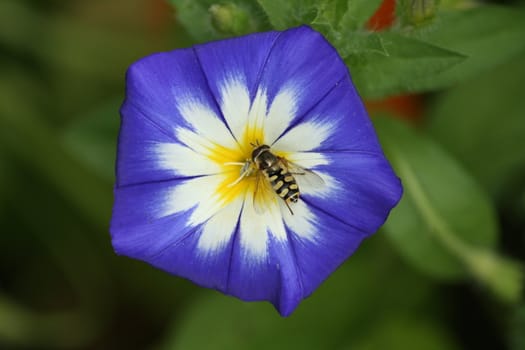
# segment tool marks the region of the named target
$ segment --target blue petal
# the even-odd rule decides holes
[[[156,267],[173,274],[190,279],[196,283],[209,288],[213,288],[223,291],[227,291],[228,269],[231,253],[233,238],[221,248],[214,251],[207,252],[197,248],[204,224],[189,225],[190,217],[193,212],[193,208],[171,214],[164,213],[165,204],[172,189],[182,182],[178,180],[160,182],[123,187],[115,190],[115,202],[111,224],[112,243],[117,253],[145,261]]]
[[[169,52],[153,54],[134,63],[128,70],[126,78],[126,98],[125,105],[130,104],[143,114],[143,116],[168,134],[173,134],[174,127],[182,125],[189,127],[182,117],[178,108],[180,103],[189,98],[207,107],[219,115],[216,102],[207,85],[206,79],[201,69],[199,62],[192,49],[181,49]],[[123,119],[127,118],[127,114],[123,114]]]
[[[294,128],[306,124],[311,124],[315,126],[329,129],[329,134],[318,147],[310,150],[314,152],[325,152],[360,151],[376,153],[382,156],[382,151],[372,124],[364,106],[355,88],[352,84],[349,77],[347,77],[341,81],[320,101],[310,110],[305,114],[298,116],[276,142],[273,146],[284,148],[297,147],[301,145],[301,134],[289,140],[288,139],[294,132]]]
[[[115,198],[110,229],[112,236],[112,242],[116,251],[121,254],[147,261],[149,257],[153,256],[163,250],[167,246],[183,239],[187,232],[185,228],[191,211],[187,210],[171,215],[166,215],[164,208],[166,200],[171,190],[181,182],[179,179],[168,181],[126,186],[115,189]]]
[[[271,302],[283,316],[289,315],[297,306],[303,298],[302,288],[293,251],[287,241],[278,241],[270,235],[268,250],[268,255],[262,260],[252,258],[248,253],[244,251],[239,243],[239,232],[237,232],[230,264],[230,274],[226,293],[233,295],[247,301],[254,301],[267,300]]]
[[[186,278],[203,287],[216,289],[223,292],[227,291],[228,279],[230,272],[228,268],[231,258],[232,240],[222,249],[213,252],[203,253],[199,250],[198,245],[202,226],[199,226],[179,241],[168,246],[158,254],[147,259],[147,261],[158,268],[181,277]]]
[[[380,154],[353,152],[332,153],[327,157],[332,162],[328,165],[319,166],[317,170],[330,175],[337,185],[334,191],[328,196],[323,196],[303,194],[302,199],[315,216],[316,235],[311,238],[306,238],[302,232],[294,232],[293,228],[288,227],[291,245],[294,249],[303,289],[302,299],[310,294],[339,266],[357,249],[362,240],[377,231],[386,219],[390,211],[398,202],[402,194],[400,180],[396,177],[386,159]]]
[[[128,72],[126,101],[122,109],[122,123],[120,135],[114,210],[111,225],[113,244],[117,252],[146,261],[166,271],[189,279],[201,285],[217,289],[245,300],[269,300],[286,316],[354,251],[363,239],[377,230],[400,198],[402,190],[399,180],[384,157],[371,123],[351,81],[346,67],[332,46],[318,33],[307,27],[299,27],[288,31],[263,33],[150,56],[134,64]],[[158,165],[158,154],[151,154],[151,145],[161,143],[180,144],[175,129],[183,127],[202,134],[180,111],[180,103],[194,102],[207,109],[227,132],[225,118],[219,108],[222,85],[229,79],[240,79],[252,101],[257,91],[263,90],[268,97],[270,106],[276,95],[285,90],[293,92],[290,99],[294,104],[282,133],[277,143],[286,144],[295,127],[309,123],[323,128],[328,126],[329,134],[311,151],[320,153],[328,162],[312,170],[331,176],[333,188],[326,197],[304,191],[301,198],[315,217],[314,234],[311,238],[287,225],[287,240],[270,234],[266,245],[267,253],[255,258],[241,246],[239,224],[218,249],[202,250],[199,244],[206,222],[189,225],[194,208],[168,213],[163,210],[169,191],[182,182],[184,177]]]
[[[390,211],[400,200],[402,193],[401,183],[388,162],[382,154],[354,151],[330,153],[322,154],[329,160],[329,164],[316,167],[317,171],[328,174],[335,180],[335,188],[329,196],[312,196],[305,192],[302,196],[305,202],[311,206],[323,211],[366,235],[372,234],[384,223]]]
[[[302,288],[302,292],[301,299],[308,296],[356,250],[361,242],[366,236],[363,232],[349,225],[320,209],[312,206],[310,209],[316,217],[316,225],[319,232],[317,236],[313,240],[304,238],[298,233],[289,228],[289,244],[293,248],[296,259],[296,264]]]
[[[192,132],[207,140],[227,146],[234,142],[222,119],[215,100],[209,90],[198,60],[191,49],[182,50],[148,56],[132,65],[128,71],[126,99],[121,109],[121,124],[117,160],[117,187],[165,180],[184,176],[188,176],[188,172],[177,173],[175,169],[161,166],[162,156],[155,152],[155,146],[168,143],[182,145],[177,136],[177,130],[183,128]],[[209,170],[195,173],[190,171],[191,176],[210,174]],[[186,160],[187,168],[196,165],[195,157],[190,161]],[[189,108],[194,108],[189,113],[181,114]],[[196,128],[205,125],[206,130]],[[204,113],[195,113],[195,108]]]
[[[259,86],[267,91],[270,102],[284,88],[292,89],[296,93],[297,117],[305,114],[325,97],[340,81],[348,76],[348,70],[336,51],[321,34],[306,26],[302,26],[282,32],[272,49],[271,53],[265,65]]]
[[[200,45],[195,47],[195,51],[198,57],[203,70],[207,78],[207,82],[217,101],[221,101],[221,88],[224,83],[230,80],[240,80],[247,88],[250,96],[252,100],[257,90],[262,72],[281,32],[272,31],[270,32],[251,34],[246,36]]]
[[[343,80],[348,78],[348,70],[334,48],[326,41],[322,35],[306,26],[302,26],[282,32],[272,32],[256,34],[198,46],[195,49],[211,90],[218,101],[222,101],[224,85],[233,81],[238,81],[243,85],[247,86],[249,96],[252,103],[258,90],[264,91],[268,97],[270,105],[278,93],[287,90],[293,91],[296,117],[301,117],[313,108]],[[283,116],[284,128],[288,122]]]
[[[158,143],[164,142],[169,143],[174,142],[173,135],[166,132],[153,122],[145,114],[129,103],[125,103],[121,109],[122,120],[120,130],[116,172],[117,170],[116,183],[116,187],[128,186],[128,185],[168,180],[175,177],[174,173],[168,169],[159,167],[157,163],[159,158],[154,154],[152,146]]]

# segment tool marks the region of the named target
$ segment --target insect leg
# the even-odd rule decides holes
[[[295,215],[294,214],[291,208],[286,200],[284,202],[291,214],[291,215]]]
[[[234,181],[226,186],[229,188],[232,187],[238,184],[241,180],[250,175],[252,171],[251,166],[251,162],[249,161],[245,161],[247,162],[228,162],[223,164],[226,165],[238,165],[242,166],[239,177]]]

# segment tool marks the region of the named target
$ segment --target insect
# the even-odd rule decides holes
[[[269,203],[274,200],[270,195],[276,195],[283,200],[292,215],[293,211],[290,205],[299,201],[300,193],[300,189],[295,178],[300,176],[301,182],[314,186],[321,186],[325,183],[320,176],[309,170],[301,167],[273,153],[268,145],[261,145],[257,145],[251,144],[254,148],[250,159],[243,163],[227,163],[234,165],[242,165],[239,178],[229,186],[234,186],[244,178],[251,175],[255,172],[256,179],[253,200],[254,208],[257,213],[262,213],[266,210]]]

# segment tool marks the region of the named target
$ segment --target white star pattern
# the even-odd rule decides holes
[[[277,94],[269,108],[266,93],[261,88],[257,93],[254,101],[250,103],[248,90],[241,79],[232,79],[222,85],[220,103],[228,127],[222,123],[220,117],[190,97],[178,98],[176,103],[182,116],[197,132],[181,127],[174,131],[181,144],[171,143],[157,143],[153,148],[158,167],[182,176],[198,176],[173,187],[165,197],[160,216],[168,216],[181,211],[192,210],[187,226],[203,225],[198,247],[202,254],[208,254],[225,247],[234,233],[236,226],[240,225],[240,244],[252,259],[261,260],[266,259],[268,238],[271,234],[276,240],[283,241],[287,239],[285,225],[292,228],[305,239],[315,240],[315,217],[302,200],[294,205],[292,216],[280,200],[269,205],[266,213],[256,213],[253,207],[253,191],[244,180],[235,186],[240,187],[233,197],[224,198],[225,184],[240,172],[240,167],[224,167],[225,162],[241,162],[246,159],[228,159],[228,154],[220,154],[221,150],[228,149],[232,157],[243,156],[243,150],[251,149],[250,142],[272,145],[272,152],[285,152],[287,160],[309,169],[328,164],[329,160],[320,153],[310,151],[323,143],[335,125],[300,123],[281,136],[296,116],[296,95],[293,88],[284,88]],[[337,186],[334,179],[318,171],[325,183],[322,189],[313,187],[297,178],[301,194],[316,196],[328,196]],[[250,131],[257,135],[264,135],[262,141],[250,138]]]

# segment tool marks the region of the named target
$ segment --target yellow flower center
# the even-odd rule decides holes
[[[211,149],[208,157],[222,167],[225,177],[221,184],[217,188],[217,195],[223,206],[229,203],[240,195],[244,195],[249,191],[255,191],[255,179],[254,172],[237,183],[235,183],[239,178],[244,164],[251,161],[252,152],[255,144],[264,142],[264,133],[261,128],[247,127],[242,138],[239,140],[238,147],[231,149],[217,144],[215,148]]]
[[[229,148],[219,145],[209,149],[208,157],[222,167],[222,172],[224,179],[218,187],[215,194],[223,207],[239,196],[244,196],[249,192],[254,193],[256,189],[256,174],[257,170],[252,162],[252,155],[255,145],[260,145],[265,144],[264,132],[262,128],[247,126],[242,138],[238,142],[238,147],[233,148]],[[258,196],[258,200],[271,201],[275,201],[276,197],[271,193],[264,192]],[[241,179],[240,178],[243,171],[247,170],[247,166],[251,168],[251,173]],[[287,157],[286,152],[280,152],[272,149],[272,153],[282,157]],[[271,191],[271,187],[265,186],[259,186],[256,191]],[[267,202],[265,207],[269,206]]]

